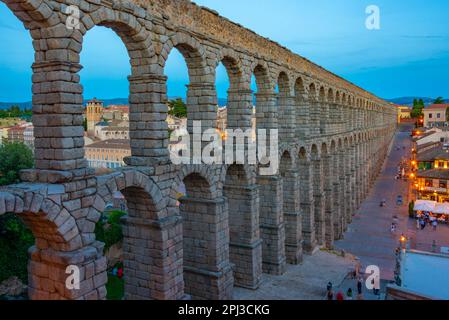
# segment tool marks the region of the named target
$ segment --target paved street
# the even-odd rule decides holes
[[[264,273],[262,277],[262,284],[258,290],[252,290],[234,287],[234,299],[239,300],[321,300],[325,298],[326,292],[326,285],[330,281],[336,285],[341,284],[349,270],[354,268],[355,262],[354,258],[349,255],[345,257],[340,256],[333,252],[319,250],[313,256],[305,255],[304,262],[300,265],[287,265],[286,273],[281,276],[271,275]]]
[[[394,253],[399,244],[399,239],[402,233],[410,240],[410,249],[431,251],[433,239],[437,240],[438,250],[440,245],[449,245],[449,227],[445,225],[439,226],[436,232],[429,227],[422,231],[417,229],[415,220],[408,217],[409,189],[409,182],[394,179],[400,159],[410,159],[412,144],[410,133],[398,131],[390,154],[387,158],[384,168],[367,197],[354,217],[352,223],[345,234],[344,239],[336,242],[336,248],[344,250],[360,258],[363,266],[376,265],[380,267],[382,279],[392,280],[394,276],[395,258]],[[390,229],[395,215],[399,220],[398,230],[393,234]],[[405,203],[401,206],[396,205],[397,195],[402,195]],[[387,207],[380,207],[379,204],[382,199],[387,199]]]

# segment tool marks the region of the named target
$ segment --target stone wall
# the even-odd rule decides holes
[[[106,267],[102,244],[96,241],[94,232],[95,224],[115,191],[122,191],[127,201],[130,214],[123,220],[124,230],[125,299],[230,299],[234,285],[258,289],[262,272],[283,274],[287,263],[300,264],[303,253],[311,254],[321,245],[332,247],[334,240],[340,238],[379,172],[396,129],[396,110],[386,102],[278,45],[189,1],[159,0],[149,2],[97,0],[3,0],[31,33],[35,54],[33,69],[33,122],[35,130],[35,168],[21,172],[22,183],[4,188],[0,194],[0,213],[13,212],[22,217],[36,237],[36,244],[30,251],[30,298],[35,299],[105,299]],[[171,163],[168,150],[165,62],[174,48],[180,51],[187,63],[190,82],[187,95],[188,130],[192,131],[193,120],[201,121],[204,129],[216,127],[216,111],[215,70],[220,61],[225,65],[230,79],[228,122],[230,128],[251,128],[252,94],[256,94],[256,116],[258,129],[278,129],[280,133],[279,150],[281,170],[269,176],[258,175],[260,167],[245,165],[175,165]],[[130,124],[131,156],[125,159],[127,166],[110,175],[95,177],[85,158],[83,132],[83,89],[80,83],[80,55],[85,34],[96,25],[113,29],[125,43],[130,59]],[[79,28],[66,28],[68,4],[76,4],[82,13]],[[79,267],[80,289],[66,288],[67,266]],[[177,190],[183,182],[187,188],[187,193],[177,206]],[[257,92],[250,91],[251,74],[256,76]]]

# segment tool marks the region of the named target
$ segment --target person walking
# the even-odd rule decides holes
[[[332,289],[331,289],[327,291],[327,300],[333,300],[334,293],[333,293]]]
[[[351,300],[353,299],[353,295],[352,288],[349,288],[347,291],[347,300]]]
[[[417,218],[416,221],[416,225],[418,231],[421,227],[421,225],[420,218]]]
[[[426,225],[426,223],[424,219],[421,219],[421,223],[420,221],[421,226],[421,230],[424,230]]]
[[[336,296],[336,300],[338,301],[342,301],[344,300],[344,296],[341,290],[339,290]]]
[[[333,289],[333,284],[330,282],[328,282],[327,287],[327,299],[329,300],[333,300],[334,293],[333,292],[332,287]]]
[[[436,231],[437,229],[438,222],[437,221],[435,217],[432,223],[433,231]]]
[[[362,293],[362,288],[363,284],[362,281],[362,277],[360,276],[357,281],[357,291],[360,296]]]

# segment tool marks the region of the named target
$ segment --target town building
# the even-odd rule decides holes
[[[403,106],[399,105],[397,106],[398,110],[398,122],[399,122],[404,119],[410,119],[411,117],[411,111],[412,111],[411,107],[407,106]]]
[[[125,139],[129,139],[129,121],[114,120],[110,122],[103,121],[96,123],[94,129],[94,135],[97,139],[101,140],[118,139],[120,140]]]
[[[86,109],[86,115],[87,127],[87,131],[89,135],[94,135],[95,133],[95,125],[99,122],[100,122],[102,118],[103,108],[103,102],[95,98],[87,102]]]
[[[35,141],[34,134],[34,126],[31,124],[25,127],[23,134],[23,142],[32,150],[34,150],[34,139]]]
[[[166,120],[168,127],[168,129],[172,131],[185,128],[186,130],[187,126],[187,118],[179,118],[171,115],[167,115],[167,119]]]
[[[439,202],[444,202],[449,201],[449,191],[448,187],[449,175],[449,146],[443,143],[439,143],[431,147],[425,149],[425,150],[418,151],[414,165],[417,170],[416,173],[415,187],[417,191],[417,199],[424,200],[433,200]]]
[[[443,253],[428,252],[406,249],[398,253],[397,266],[397,275],[396,284],[387,284],[386,300],[449,300],[449,277],[447,271],[449,268],[449,256],[447,252]]]
[[[102,119],[109,121],[115,120],[122,121],[129,121],[129,106],[125,105],[110,105],[102,109]]]
[[[449,104],[433,104],[423,109],[424,119],[424,127],[443,127],[448,125],[447,116],[447,109],[449,108]]]
[[[8,137],[8,132],[10,127],[0,127],[0,145],[1,145],[5,142],[7,141]]]
[[[418,136],[414,139],[415,144],[418,149],[422,145],[424,145],[433,142],[433,143],[440,142],[449,142],[449,131],[447,130],[443,130],[439,128],[434,127],[430,129],[423,132]]]
[[[24,121],[16,125],[8,128],[3,128],[2,138],[3,138],[7,135],[6,139],[1,140],[6,140],[10,142],[20,142],[26,144],[30,149],[34,150],[34,128],[32,123]]]
[[[105,168],[112,169],[121,167],[125,165],[122,158],[126,157],[131,156],[130,140],[120,139],[113,139],[93,143],[85,147],[85,156],[88,162],[88,165],[93,168]]]
[[[227,108],[225,107],[218,107],[217,112],[217,129],[223,132],[226,130],[227,126]]]

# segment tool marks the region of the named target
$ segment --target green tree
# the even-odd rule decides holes
[[[4,281],[12,276],[16,276],[26,284],[28,281],[28,274],[27,270],[28,256],[28,248],[34,244],[34,238],[31,232],[15,214],[11,213],[8,213],[0,217],[0,282]]]
[[[416,105],[417,106],[413,106],[411,113],[411,117],[414,118],[418,118],[422,116],[423,114],[423,112],[424,106]]]
[[[20,142],[7,142],[0,146],[0,185],[6,185],[18,182],[19,180],[19,171],[23,169],[27,169],[32,168],[34,163],[33,154],[30,148],[24,144]]]
[[[437,97],[434,101],[433,103],[436,104],[444,104],[444,99],[441,97]]]
[[[181,98],[178,98],[174,100],[170,100],[168,103],[168,107],[169,109],[168,114],[174,116],[178,118],[187,118],[187,109],[186,105]]]
[[[418,104],[418,106],[424,108],[425,105],[423,99],[421,99],[423,98],[419,99]]]

